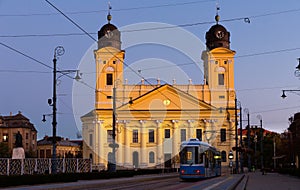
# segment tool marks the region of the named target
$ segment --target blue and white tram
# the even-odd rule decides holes
[[[213,177],[221,175],[221,161],[220,152],[214,147],[207,143],[200,141],[197,139],[190,139],[190,140],[182,142],[180,152],[180,179],[199,179]]]

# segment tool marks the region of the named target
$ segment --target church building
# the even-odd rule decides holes
[[[161,84],[159,80],[154,84],[148,84],[142,78],[140,84],[130,84],[130,80],[125,82],[123,77],[125,52],[121,46],[121,33],[115,25],[111,24],[111,17],[109,13],[107,17],[108,22],[98,32],[98,48],[94,51],[96,75],[95,108],[81,118],[83,139],[83,157],[92,159],[93,165],[106,170],[108,163],[115,161],[117,169],[179,167],[179,155],[181,142],[192,138],[197,138],[214,146],[220,151],[223,166],[229,166],[228,154],[235,145],[236,123],[236,95],[234,85],[234,59],[235,51],[230,49],[230,34],[225,27],[219,24],[219,15],[216,16],[216,23],[206,33],[206,48],[203,52],[199,52],[204,64],[204,84]],[[115,141],[112,139],[115,134]]]

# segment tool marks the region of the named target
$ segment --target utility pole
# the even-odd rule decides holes
[[[247,145],[248,153],[247,151],[248,163],[248,171],[251,171],[251,154],[249,152],[251,146],[250,141],[250,116],[249,111],[246,107],[245,112],[247,115]]]
[[[238,173],[239,166],[238,151],[238,125],[237,110],[237,99],[235,96],[235,143],[236,151],[235,149],[236,153],[236,173]]]
[[[245,172],[243,170],[243,152],[242,150],[243,146],[242,131],[242,107],[240,104],[240,163],[241,173]]]
[[[111,159],[112,163],[110,165],[110,172],[116,172],[116,89],[115,85],[114,83],[113,92],[113,111],[112,120],[113,118],[112,125],[112,136],[113,140],[112,145],[112,161]],[[115,83],[117,81],[113,82]]]

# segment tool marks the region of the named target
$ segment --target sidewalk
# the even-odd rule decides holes
[[[258,172],[253,172],[249,173],[245,176],[246,180],[248,178],[245,189],[248,190],[299,190],[300,188],[300,178],[295,177],[287,175],[284,175],[276,173],[267,173],[266,175],[262,175],[262,173],[257,171]]]

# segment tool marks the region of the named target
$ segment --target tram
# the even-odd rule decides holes
[[[197,140],[199,139],[193,138],[195,139],[190,139],[181,143],[180,152],[180,178],[184,180],[193,179],[201,179],[219,176],[221,175],[221,159],[220,152],[214,147],[207,143]]]

